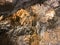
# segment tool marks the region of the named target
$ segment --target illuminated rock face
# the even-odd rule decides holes
[[[0,45],[60,45],[60,16],[59,18],[60,13],[58,12],[60,12],[60,8],[56,8],[59,9],[57,11],[48,4],[47,2],[49,1],[49,0],[45,3],[41,4],[36,3],[36,2],[37,1],[38,2],[40,0],[35,0],[35,1],[33,0],[17,0],[19,1],[15,2],[16,4],[17,5],[13,4],[16,6],[13,7],[14,11],[17,10],[19,7],[19,10],[15,12],[11,15],[7,17],[5,14],[4,16],[6,16],[5,18],[2,16],[0,16]],[[3,8],[2,4],[1,7],[2,5],[2,11],[4,9],[4,12],[5,11],[9,11],[7,10],[5,10],[7,8],[8,7],[5,7]],[[12,0],[13,1],[9,0],[5,0],[8,1],[9,3],[9,1],[13,3],[15,1]],[[8,9],[11,9],[12,11],[13,13],[13,10],[10,8]],[[30,4],[33,6],[28,5]],[[34,5],[32,5],[33,2]],[[6,13],[10,14],[8,12]],[[57,12],[58,14],[55,13]],[[23,9],[24,8],[26,9]]]
[[[0,0],[0,5],[5,5],[5,3],[11,3],[16,1],[13,0]]]
[[[58,7],[60,4],[59,5],[60,0],[46,0],[48,1],[44,2],[52,7]]]

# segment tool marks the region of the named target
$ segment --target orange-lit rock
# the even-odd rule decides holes
[[[27,11],[23,9],[22,9],[20,10],[19,10],[15,13],[13,14],[12,19],[15,20],[18,18],[18,21],[16,21],[22,24],[20,25],[32,24],[32,21],[35,19],[34,16],[31,16],[28,11]]]

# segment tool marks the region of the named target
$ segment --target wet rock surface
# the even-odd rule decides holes
[[[10,16],[4,15],[5,16],[1,15],[0,18],[0,45],[60,45],[60,9],[59,0],[51,0],[53,1],[48,0],[43,3],[44,4],[37,3],[33,5],[27,7],[26,6],[24,10],[23,8],[21,9],[20,9],[11,15]],[[24,1],[25,0],[21,1],[24,2]],[[27,0],[26,0],[27,2],[29,1]],[[25,4],[28,5],[28,3]],[[33,4],[33,1],[32,2]],[[48,2],[50,3],[47,3]]]

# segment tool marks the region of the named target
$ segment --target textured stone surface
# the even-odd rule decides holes
[[[57,0],[50,1],[49,0],[48,1],[45,2],[42,4],[37,4],[30,6],[27,8],[27,7],[24,9],[20,9],[15,13],[11,14],[13,15],[8,16],[4,15],[7,17],[1,16],[0,17],[0,45],[60,45],[60,15],[59,17],[60,13],[60,9],[58,5],[58,7],[53,7],[53,8],[49,5],[51,4],[52,5],[51,3],[56,1]],[[47,6],[47,3],[49,1],[49,2],[50,2]],[[58,1],[60,0],[58,0],[57,3]],[[55,6],[55,3],[54,4]]]

